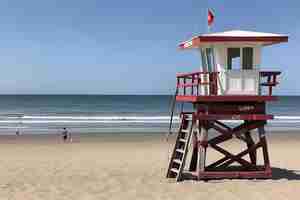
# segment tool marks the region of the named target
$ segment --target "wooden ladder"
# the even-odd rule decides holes
[[[176,178],[176,181],[181,181],[183,169],[184,169],[186,159],[188,151],[188,148],[190,141],[193,129],[193,115],[191,114],[182,113],[182,119],[173,151],[169,165],[167,173],[167,178]]]

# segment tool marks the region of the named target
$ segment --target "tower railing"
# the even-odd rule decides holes
[[[177,95],[190,96],[209,96],[218,95],[218,88],[220,87],[218,79],[220,72],[206,72],[200,71],[202,72],[182,73],[177,74],[177,86],[176,84],[177,91]],[[282,72],[276,71],[259,71],[259,84],[262,95],[272,96],[273,92],[273,87],[279,84],[278,77]],[[267,87],[267,94],[263,94],[262,87]]]
[[[260,74],[260,86],[263,87],[268,87],[268,95],[271,96],[272,96],[273,92],[273,87],[277,86],[279,84],[278,80],[278,76],[282,73],[279,71],[261,71]]]

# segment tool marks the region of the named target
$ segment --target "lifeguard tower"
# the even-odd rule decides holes
[[[177,74],[177,81],[175,102],[188,103],[193,104],[193,112],[181,111],[180,116],[181,122],[167,173],[167,178],[174,178],[178,181],[184,178],[183,174],[188,174],[197,179],[236,178],[268,178],[272,176],[265,132],[265,126],[268,120],[273,119],[273,115],[266,114],[266,103],[270,101],[276,101],[277,97],[272,95],[272,88],[278,84],[279,71],[261,71],[261,55],[262,47],[288,41],[288,35],[235,30],[224,32],[203,34],[180,44],[179,48],[183,50],[192,48],[200,52],[202,64],[201,71],[191,73]],[[244,145],[244,149],[237,153],[233,153],[221,144],[234,138]],[[207,149],[219,152],[223,156],[207,164]],[[189,150],[190,152],[189,166],[185,167]],[[258,158],[262,159],[262,164],[257,162]],[[256,128],[258,135],[253,135]],[[263,157],[258,157],[260,151]]]

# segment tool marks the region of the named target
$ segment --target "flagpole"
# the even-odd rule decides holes
[[[209,10],[211,9],[209,7],[207,11],[208,16],[212,17],[211,21],[210,23],[208,19],[207,22],[208,27],[207,28],[209,34],[211,31],[211,27],[213,23],[214,18],[214,14],[213,11]],[[213,67],[213,71],[215,71],[216,73],[217,69],[215,63],[214,47],[213,43],[212,45],[211,43],[210,47],[212,51],[212,60],[213,64],[212,62]]]

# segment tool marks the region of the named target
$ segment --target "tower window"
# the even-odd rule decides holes
[[[228,48],[227,53],[227,68],[228,70],[235,69],[240,69],[241,63],[240,52],[240,48]]]
[[[235,69],[244,69],[246,70],[253,69],[253,48],[251,47],[245,47],[243,48],[228,48],[227,51],[227,68],[228,70]]]

